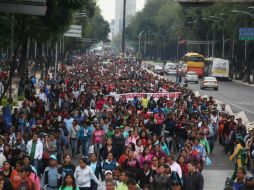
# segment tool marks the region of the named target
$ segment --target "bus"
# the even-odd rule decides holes
[[[190,53],[185,54],[183,58],[182,58],[183,63],[187,65],[187,73],[188,71],[192,71],[196,72],[199,77],[203,77],[204,75],[204,56],[200,54],[192,52],[188,52]]]
[[[221,79],[226,79],[226,81],[229,77],[229,60],[218,58],[214,58],[210,57],[205,59],[205,76],[210,76],[215,77]]]

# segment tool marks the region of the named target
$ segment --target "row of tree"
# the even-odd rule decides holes
[[[230,59],[232,62],[231,72],[234,77],[241,78],[245,77],[249,81],[250,72],[246,72],[246,77],[242,71],[244,68],[248,71],[254,70],[253,55],[254,46],[252,41],[246,41],[246,57],[245,54],[245,42],[240,40],[239,39],[239,28],[244,27],[253,27],[253,18],[249,15],[240,13],[233,10],[238,10],[238,11],[254,13],[253,9],[247,8],[254,5],[253,3],[232,3],[186,4],[180,4],[171,0],[152,0],[146,5],[144,9],[133,18],[131,23],[127,28],[127,39],[130,43],[127,45],[134,47],[137,51],[139,48],[139,39],[141,43],[141,53],[147,58],[161,59],[162,60],[179,58],[184,55],[187,51],[194,51],[199,52],[207,56],[211,56],[213,51],[212,44],[208,45],[188,45],[184,42],[188,40],[197,41],[214,41],[214,57],[222,57],[223,53],[223,32],[224,34],[225,49],[224,58]],[[181,41],[184,43],[179,43]]]
[[[11,40],[11,29],[13,25],[13,32],[14,30],[13,41],[13,55],[9,56],[11,59],[9,62],[9,68],[10,72],[9,77],[5,84],[5,90],[0,99],[2,99],[11,83],[12,78],[16,69],[21,79],[20,88],[23,85],[28,73],[28,60],[32,60],[40,66],[46,76],[48,69],[54,62],[55,52],[55,45],[59,40],[63,38],[63,34],[68,30],[71,24],[78,24],[83,26],[82,38],[94,38],[100,41],[106,41],[109,31],[109,24],[105,21],[101,15],[101,13],[94,0],[74,0],[70,1],[62,0],[47,0],[47,10],[45,16],[36,16],[16,14],[11,15],[3,13],[0,14],[0,47],[3,53],[7,49],[10,54]],[[62,52],[71,51],[77,48],[84,49],[90,47],[92,44],[81,43],[83,44],[77,44],[75,39],[70,39],[66,38],[64,43],[66,47]],[[87,16],[79,19],[74,15],[79,12],[84,12]],[[34,56],[34,51],[38,52],[36,58]],[[35,44],[36,41],[37,46],[35,47],[31,44]]]

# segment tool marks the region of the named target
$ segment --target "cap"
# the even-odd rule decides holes
[[[254,128],[253,127],[249,127],[251,128],[248,128],[248,132],[252,131]]]
[[[225,188],[224,189],[230,188],[233,187],[234,181],[232,179],[228,178],[227,177],[225,184]]]
[[[238,118],[235,120],[242,120],[242,118]]]
[[[104,174],[106,175],[109,174],[113,174],[112,171],[108,170],[106,170]]]
[[[177,180],[172,180],[172,186],[181,186],[182,184]]]
[[[246,181],[250,181],[253,180],[254,177],[253,176],[251,173],[248,173],[245,178]]]
[[[56,160],[57,160],[56,156],[55,155],[51,155],[49,158],[49,159]]]

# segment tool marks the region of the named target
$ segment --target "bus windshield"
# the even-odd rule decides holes
[[[204,60],[204,58],[202,57],[195,57],[191,56],[190,58],[189,56],[189,61],[198,62],[203,62]]]

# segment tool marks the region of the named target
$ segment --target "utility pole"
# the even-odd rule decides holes
[[[146,47],[147,43],[146,45],[147,41],[146,43],[147,39],[147,33],[145,32],[144,46],[144,58],[146,58],[146,49],[147,49]]]
[[[54,74],[55,80],[57,78],[57,74],[58,64],[58,43],[56,40],[55,45],[55,63]]]
[[[10,60],[11,62],[10,75],[13,75],[12,71],[13,69],[12,67],[14,66],[14,62],[17,60],[13,60],[14,56],[13,53],[14,55],[14,17],[12,14],[11,19],[11,60]],[[10,80],[9,95],[9,96],[10,101],[12,97],[11,93],[12,95],[12,76],[10,76]]]
[[[126,18],[126,0],[123,0],[123,21],[122,36],[122,52],[124,56],[125,54],[125,34],[126,30],[125,32]]]

